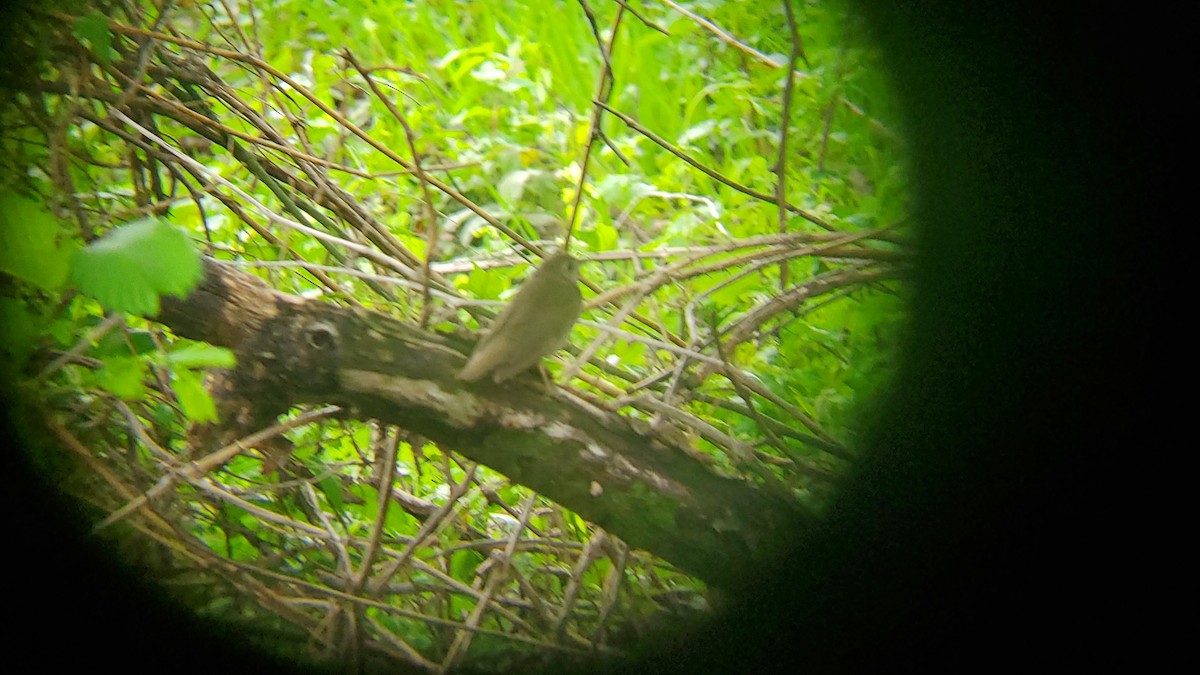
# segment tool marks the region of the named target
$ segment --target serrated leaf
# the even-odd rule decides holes
[[[217,421],[217,416],[215,404],[207,390],[203,387],[201,374],[183,369],[175,370],[171,383],[172,388],[181,406],[186,417],[191,421],[199,423]]]
[[[184,233],[158,218],[147,218],[122,226],[76,253],[72,265],[72,278],[81,291],[93,297],[107,309],[152,317],[159,311],[159,296],[165,294],[183,296],[195,286],[202,274],[199,256]]]
[[[0,194],[0,270],[46,290],[55,290],[61,287],[67,279],[69,268],[67,262],[69,257],[57,242],[59,230],[55,217],[36,201],[14,193]]]
[[[125,312],[136,315],[151,316],[157,314],[159,307],[158,294],[142,280],[131,279],[124,281],[98,265],[85,263],[74,266],[72,276],[76,284],[84,292],[93,297],[109,310]]]

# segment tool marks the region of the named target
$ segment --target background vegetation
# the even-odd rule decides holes
[[[55,451],[40,458],[126,560],[201,614],[248,624],[264,646],[371,666],[403,661],[436,669],[462,663],[505,670],[540,654],[622,649],[652,622],[709,610],[705,585],[470,459],[470,448],[444,448],[403,430],[322,410],[294,411],[282,432],[289,452],[272,454],[269,440],[200,476],[167,480],[182,465],[213,450],[189,442],[188,429],[217,415],[204,373],[234,364],[228,351],[178,338],[153,321],[162,294],[186,294],[201,274],[197,251],[252,272],[280,291],[385,313],[433,331],[477,331],[497,302],[511,297],[535,252],[555,248],[571,228],[571,250],[584,260],[585,310],[571,347],[548,367],[574,395],[686,441],[713,471],[785,493],[818,514],[851,464],[863,401],[887,380],[904,307],[898,282],[906,261],[904,151],[881,70],[855,18],[828,2],[416,2],[301,2],[76,3],[19,15],[31,26],[26,68],[4,74],[0,287],[7,369],[55,439]],[[397,467],[384,524],[376,529],[383,459],[394,455]],[[364,587],[363,578],[387,568],[385,584]],[[364,571],[365,551],[374,545],[380,556]]]

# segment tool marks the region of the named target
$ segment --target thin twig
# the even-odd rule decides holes
[[[492,567],[484,592],[467,618],[464,625],[473,627],[478,626],[484,612],[490,606],[492,597],[498,592],[501,585],[508,581],[508,571],[512,564],[512,559],[522,531],[527,525],[537,493],[530,492],[525,498],[518,523],[509,538],[508,544],[499,558],[499,564]],[[448,669],[455,665],[466,651],[474,637],[474,633],[470,631],[458,631],[442,662],[443,669]]]
[[[386,585],[391,578],[413,555],[419,545],[439,528],[445,524],[449,515],[455,510],[459,499],[472,483],[477,465],[469,462],[466,467],[466,474],[462,480],[452,488],[445,502],[440,509],[426,520],[421,529],[413,538],[411,543],[404,550],[399,557],[389,563],[366,587],[369,595],[375,595]]]
[[[794,77],[796,62],[801,53],[800,40],[797,30],[791,0],[783,0],[790,35],[791,47],[782,103],[778,157],[773,170],[777,177],[775,194],[777,209],[779,234],[787,233],[787,201],[786,192],[787,170],[787,149],[790,126],[794,86]],[[781,262],[779,281],[781,291],[789,285],[789,268],[786,262]]]
[[[775,203],[776,199],[770,195],[758,191],[743,185],[700,163],[682,150],[640,124],[631,117],[612,108],[603,102],[597,100],[592,102],[615,116],[628,126],[652,141],[675,156],[719,182],[737,191],[757,199],[770,203]],[[785,203],[787,210],[794,213],[826,230],[837,231],[837,229],[814,214],[789,203]]]
[[[63,353],[39,372],[36,379],[43,380],[51,375],[64,365],[74,359],[92,346],[94,342],[98,340],[112,330],[123,323],[124,316],[119,313],[114,313],[92,329],[81,339],[67,351]]]
[[[776,61],[767,55],[755,49],[722,29],[711,21],[670,0],[661,0],[664,4],[679,12],[710,32],[724,42],[749,55],[759,61],[774,68],[780,68],[787,65]],[[799,73],[803,76],[808,76],[804,73]]]
[[[602,39],[592,11],[586,0],[578,0],[585,13],[599,47],[604,64],[596,86],[596,91],[593,98],[598,102],[607,100],[613,88],[613,74],[610,57],[614,45],[619,34],[619,28],[625,9],[623,4],[619,6],[610,29],[611,40],[606,44]],[[589,123],[589,136],[580,165],[581,167],[564,239],[564,250],[566,250],[577,222],[592,150],[599,135],[601,112],[599,106],[594,106]]]
[[[379,549],[380,538],[383,532],[390,503],[396,468],[396,458],[399,442],[399,433],[393,431],[384,442],[384,457],[382,463],[382,472],[379,478],[378,503],[375,521],[371,532],[370,541],[352,585],[347,590],[356,595],[364,585]]]
[[[141,507],[149,501],[171,489],[180,480],[195,480],[224,464],[248,448],[254,447],[288,430],[331,415],[342,409],[336,406],[328,406],[320,409],[303,413],[294,418],[251,434],[219,449],[201,459],[178,467],[175,472],[164,475],[158,484],[94,526],[92,532],[96,533]]]
[[[430,266],[431,260],[435,257],[439,231],[427,174],[421,166],[420,154],[417,148],[415,135],[406,118],[384,94],[371,76],[359,63],[348,49],[343,49],[343,55],[367,82],[371,89],[393,116],[402,125],[412,158],[412,167],[422,190],[425,216],[425,225],[427,237],[422,269],[422,306],[419,324],[422,329],[427,327],[431,310]]]

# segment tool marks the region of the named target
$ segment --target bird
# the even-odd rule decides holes
[[[466,364],[456,377],[460,381],[475,382],[490,375],[494,383],[500,383],[539,363],[541,359],[564,345],[582,308],[582,297],[578,286],[580,261],[572,257],[564,250],[551,255],[542,262],[529,280],[524,283],[517,294],[504,308],[474,349]]]

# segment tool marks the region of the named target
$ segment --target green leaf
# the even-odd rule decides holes
[[[385,528],[389,533],[402,536],[407,536],[415,534],[419,529],[421,523],[415,517],[401,509],[397,508],[390,508],[387,513],[385,524]]]
[[[597,250],[604,251],[612,250],[618,248],[618,234],[615,228],[605,221],[597,220],[593,228],[595,232],[597,241]]]
[[[500,299],[503,293],[514,286],[518,271],[500,268],[490,270],[474,269],[464,283],[456,283],[459,290],[465,291],[477,298],[493,300]]]
[[[234,353],[229,349],[215,346],[205,343],[192,343],[170,352],[167,356],[167,362],[174,366],[185,368],[217,367],[224,368],[231,368],[235,366],[236,360]]]
[[[189,420],[200,423],[218,420],[215,404],[207,390],[203,386],[201,374],[184,369],[178,369],[174,373],[171,383],[172,388],[178,399],[185,415]]]
[[[18,367],[23,364],[32,352],[38,335],[36,315],[29,311],[25,303],[12,298],[0,298],[0,351],[5,353],[9,362]]]
[[[728,307],[741,305],[753,300],[756,293],[761,287],[764,281],[756,274],[747,274],[738,279],[732,280],[729,284],[714,292],[710,296],[713,303],[722,307]]]
[[[248,527],[253,527],[258,524],[254,516],[243,508],[235,504],[223,502],[221,506],[222,516],[232,522],[238,523]]]
[[[68,273],[67,256],[57,242],[59,228],[56,219],[38,202],[17,194],[7,193],[0,195],[0,270],[46,290],[56,290],[66,282]]]
[[[329,476],[317,483],[317,484],[329,501],[332,508],[339,514],[343,512],[345,503],[342,484],[340,480],[334,476]]]
[[[141,330],[130,330],[126,331],[112,331],[101,337],[90,354],[98,358],[102,358],[106,356],[121,356],[142,355],[157,351],[157,347],[152,336],[149,331]]]
[[[133,357],[116,356],[103,359],[103,365],[94,375],[96,383],[102,388],[125,400],[136,400],[144,397],[145,393],[144,379],[145,375],[145,363],[139,358]]]
[[[72,30],[77,37],[90,43],[94,50],[98,59],[105,64],[109,63],[118,55],[112,46],[112,33],[109,28],[107,18],[101,12],[93,12],[76,19]]]
[[[152,317],[159,311],[159,297],[163,294],[183,296],[195,286],[202,274],[199,256],[184,233],[159,218],[147,218],[123,226],[75,253],[71,276],[80,290],[93,297],[107,309]]]
[[[476,568],[486,559],[483,555],[477,551],[472,549],[461,549],[451,554],[451,574],[455,579],[465,582],[469,582],[474,578]]]

